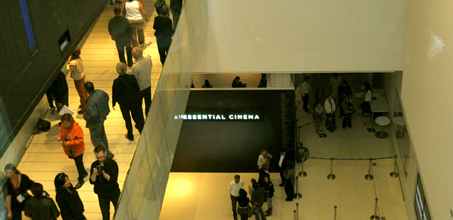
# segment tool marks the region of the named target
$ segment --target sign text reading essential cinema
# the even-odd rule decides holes
[[[180,119],[187,120],[235,120],[260,120],[260,116],[256,114],[231,114],[227,115],[219,114],[184,114],[182,115],[175,115],[174,119],[176,120]]]

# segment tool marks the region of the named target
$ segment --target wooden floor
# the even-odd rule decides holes
[[[57,137],[60,128],[58,124],[60,117],[56,114],[51,116],[49,110],[44,118],[52,122],[52,127],[50,131],[34,136],[24,156],[18,165],[18,169],[35,181],[43,184],[45,190],[55,199],[55,189],[53,181],[56,175],[60,172],[67,173],[74,186],[77,182],[78,174],[73,160],[67,158]],[[92,81],[97,89],[105,90],[112,99],[112,88],[113,80],[117,78],[116,65],[119,61],[115,43],[110,37],[107,26],[109,19],[114,16],[113,9],[114,5],[107,4],[99,19],[93,28],[81,49],[81,57],[85,66],[86,81]],[[119,166],[119,183],[121,190],[140,135],[138,131],[134,130],[135,141],[129,141],[124,137],[127,131],[118,104],[116,110],[112,109],[105,123],[105,127],[110,149],[115,155],[115,159]],[[156,40],[154,36],[153,22],[156,15],[152,0],[140,0],[150,19],[145,26],[145,43],[144,56],[151,56],[153,62],[152,75],[152,90],[153,96],[162,68],[157,49]],[[85,216],[90,220],[100,220],[102,217],[98,203],[97,195],[93,191],[93,187],[86,177],[84,186],[78,190],[85,207]],[[82,116],[75,113],[74,117],[83,129],[86,147],[84,158],[85,169],[89,169],[95,159],[88,129],[84,127],[86,123]],[[68,75],[67,80],[69,88],[69,107],[76,112],[79,105],[79,99],[72,79]],[[113,219],[113,206],[111,206],[112,217]]]

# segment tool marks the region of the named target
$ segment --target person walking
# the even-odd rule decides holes
[[[56,190],[56,200],[61,212],[61,216],[63,220],[86,220],[86,218],[83,214],[84,210],[84,206],[82,200],[81,200],[77,191],[72,185],[68,176],[64,173],[60,173],[55,176],[54,183]]]
[[[141,133],[144,126],[144,122],[143,111],[141,104],[141,98],[139,93],[140,89],[137,82],[136,78],[132,75],[126,74],[127,68],[126,64],[122,62],[119,62],[116,67],[117,73],[119,74],[118,78],[114,80],[112,88],[112,108],[114,109],[117,102],[119,103],[122,115],[126,125],[127,130],[127,134],[125,136],[128,140],[133,141],[134,137],[132,128],[131,115],[135,122],[135,126],[139,131]]]
[[[303,110],[308,113],[312,113],[309,110],[308,106],[309,98],[309,89],[310,91],[309,77],[306,77],[304,82],[302,84],[301,89],[303,104]]]
[[[255,189],[252,195],[251,202],[251,203],[254,207],[255,219],[258,220],[266,220],[266,218],[264,212],[262,208],[263,204],[266,200],[268,196],[268,194],[264,188],[265,187],[259,187],[259,185],[258,184],[254,184],[253,187]]]
[[[94,83],[87,81],[84,86],[85,91],[89,94],[87,101],[87,112],[82,116],[86,121],[86,127],[89,128],[91,141],[94,146],[102,145],[106,148],[107,156],[112,159],[114,155],[111,153],[109,149],[107,137],[105,132],[104,123],[110,111],[108,103],[109,101],[109,97],[107,93],[102,90],[96,89],[95,91]]]
[[[121,6],[118,5],[114,7],[114,12],[115,16],[109,20],[108,29],[111,39],[115,41],[116,46],[120,62],[126,63],[126,60],[124,56],[124,52],[126,47],[127,65],[131,68],[133,64],[132,53],[131,41],[134,37],[131,26],[129,22],[125,17],[121,16]]]
[[[133,57],[137,61],[131,69],[131,75],[135,76],[135,77],[140,89],[140,104],[144,98],[145,104],[145,115],[147,116],[152,103],[151,84],[151,73],[153,64],[150,57],[143,57],[143,49],[139,47],[134,47],[132,53]]]
[[[77,168],[78,174],[78,182],[75,187],[77,189],[81,188],[84,183],[84,178],[88,176],[88,174],[84,167],[83,160],[83,156],[85,149],[84,137],[83,130],[70,114],[66,113],[61,118],[61,123],[60,132],[57,137],[58,141],[61,141],[65,154],[71,159],[73,159]]]
[[[161,13],[160,15],[155,17],[153,27],[154,30],[156,30],[154,35],[156,36],[158,51],[159,51],[160,59],[160,60],[163,66],[164,65],[172,40],[173,31],[172,26],[172,22],[170,18],[168,17],[169,11],[168,7],[164,5],[161,9]]]
[[[143,31],[144,23],[144,18],[147,22],[149,20],[147,15],[142,5],[139,1],[133,0],[128,0],[123,3],[122,8],[123,15],[129,22],[131,26],[132,32],[134,37],[133,38],[132,45],[133,47],[140,46],[144,46],[145,41],[144,30]]]
[[[182,8],[182,0],[171,0],[170,3],[171,12],[173,19],[173,28],[175,31],[178,23]]]

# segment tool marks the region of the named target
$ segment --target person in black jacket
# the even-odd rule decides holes
[[[141,104],[141,98],[139,94],[140,89],[135,76],[126,74],[127,68],[126,64],[122,62],[119,62],[116,67],[116,69],[119,75],[117,79],[114,80],[112,88],[112,108],[114,109],[117,102],[119,103],[122,115],[126,125],[127,131],[126,138],[132,141],[134,140],[133,130],[131,120],[131,115],[135,122],[135,127],[141,132],[144,126],[144,121],[143,110]]]
[[[250,200],[247,196],[247,192],[243,189],[241,188],[239,192],[239,198],[237,199],[238,205],[238,214],[241,218],[241,220],[247,220],[248,218],[248,209],[250,201]]]
[[[60,213],[57,208],[54,201],[50,197],[44,196],[49,194],[45,193],[44,192],[42,184],[38,183],[32,183],[31,190],[34,196],[26,201],[25,206],[25,215],[29,217],[33,220],[56,220]]]
[[[280,156],[278,164],[279,170],[280,175],[282,183],[278,186],[283,187],[285,184],[286,179],[284,173],[287,167],[287,161],[286,152],[285,150],[281,150],[280,152]]]
[[[68,85],[67,83],[65,74],[61,71],[57,74],[57,76],[51,85],[48,89],[46,93],[47,98],[49,105],[52,110],[51,114],[53,114],[55,106],[54,106],[53,102],[55,101],[56,107],[59,112],[64,105],[69,106],[68,101]]]
[[[265,183],[265,178],[266,176],[269,180],[270,179],[269,168],[269,164],[268,162],[264,162],[262,166],[259,171],[259,176],[258,183],[260,187],[264,187]]]
[[[95,146],[94,152],[97,160],[92,163],[90,171],[90,183],[94,185],[94,192],[98,195],[99,203],[102,215],[104,220],[110,220],[110,201],[114,205],[115,213],[117,210],[117,205],[120,194],[119,186],[117,181],[118,179],[118,174],[119,170],[116,161],[112,160],[111,158],[107,158],[107,154],[104,147],[101,145]]]
[[[178,23],[182,8],[182,0],[171,0],[170,5],[171,11],[173,18],[173,28],[175,31]]]
[[[161,62],[163,66],[164,65],[169,48],[172,41],[173,30],[172,27],[172,20],[168,17],[169,11],[168,7],[164,5],[161,9],[161,13],[160,15],[155,17],[153,28],[154,29],[156,30],[154,35],[156,36],[157,44]]]
[[[254,211],[256,219],[256,220],[260,220],[260,216],[261,216],[261,220],[266,220],[265,215],[262,208],[263,204],[266,200],[269,195],[263,187],[259,187],[258,184],[254,184],[253,187],[255,189],[252,195],[251,202],[251,203],[254,207]]]
[[[86,219],[83,214],[84,210],[84,206],[80,198],[78,193],[71,183],[68,176],[64,173],[59,173],[55,178],[54,183],[56,190],[56,200],[61,212],[61,216],[63,220],[84,220]]]
[[[8,194],[6,198],[5,205],[8,210],[8,219],[15,220],[22,220],[22,211],[25,205],[25,199],[30,197],[27,191],[31,187],[34,182],[26,175],[20,173],[13,164],[6,164],[4,170],[8,179],[6,185],[6,187]]]

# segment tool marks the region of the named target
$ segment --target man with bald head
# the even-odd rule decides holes
[[[140,89],[141,100],[145,98],[145,113],[147,117],[151,104],[151,75],[152,63],[151,56],[143,57],[143,49],[140,47],[134,47],[132,51],[132,55],[136,61],[136,62],[131,69],[131,75],[134,75],[136,79]]]

